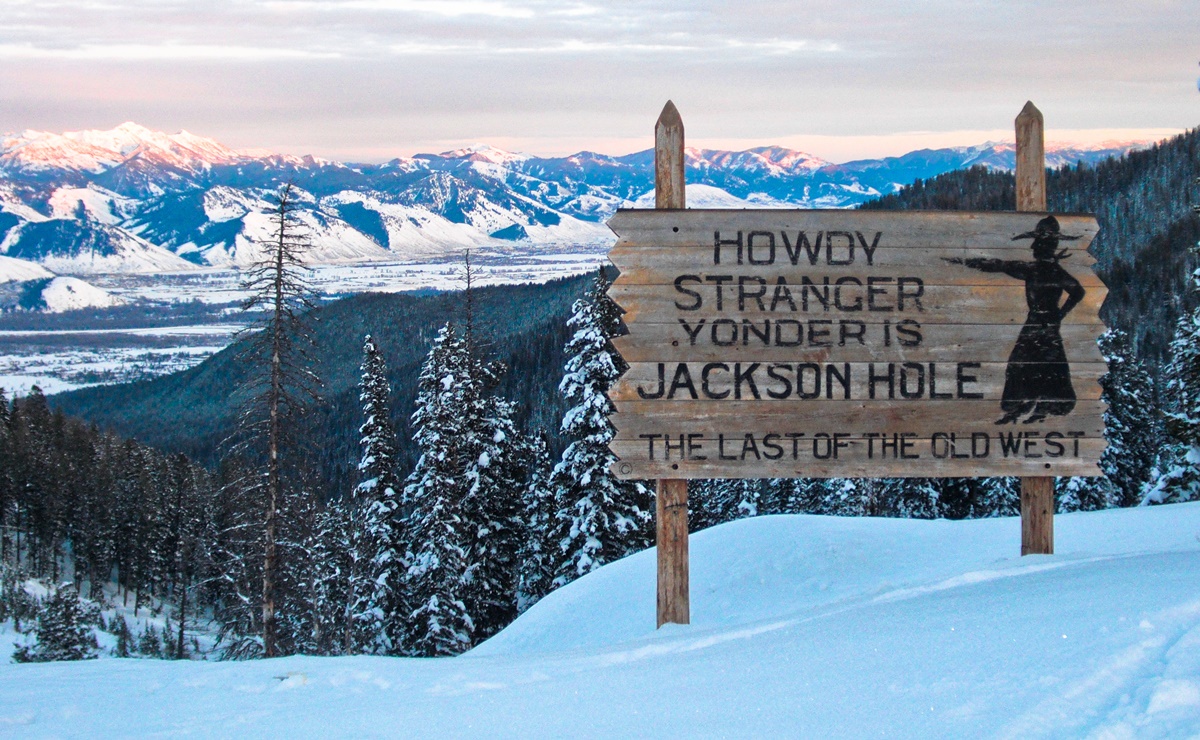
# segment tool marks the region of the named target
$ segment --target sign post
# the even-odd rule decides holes
[[[1020,212],[1044,212],[1047,206],[1046,181],[1044,154],[1044,117],[1031,101],[1027,102],[1015,120],[1016,196],[1016,209]],[[1054,554],[1053,520],[1054,514],[1054,477],[1037,476],[1021,478],[1021,515],[1022,531],[1021,554]]]
[[[657,627],[665,623],[690,624],[687,479],[673,477],[658,478],[656,496],[657,596]],[[685,163],[683,122],[673,102],[667,101],[655,126],[655,189],[656,209],[682,209],[686,207],[684,170]]]

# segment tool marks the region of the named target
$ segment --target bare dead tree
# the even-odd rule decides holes
[[[292,433],[299,418],[320,401],[321,382],[312,369],[313,337],[308,324],[308,313],[314,306],[314,291],[307,277],[308,268],[300,260],[311,243],[295,215],[298,197],[291,182],[278,192],[272,214],[273,231],[269,239],[259,244],[263,252],[245,271],[242,287],[249,295],[240,306],[244,312],[261,312],[261,317],[247,329],[249,336],[243,355],[251,368],[246,400],[239,421],[236,441],[232,448],[263,460],[263,466],[248,484],[262,491],[265,506],[262,583],[262,656],[278,656],[277,595],[280,572],[278,545],[279,515],[285,493],[287,465],[295,457]]]

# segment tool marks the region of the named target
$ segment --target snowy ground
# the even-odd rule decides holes
[[[157,328],[135,328],[116,330],[56,331],[0,331],[0,386],[10,395],[26,395],[35,383],[47,394],[95,385],[126,382],[183,370],[201,362],[227,345],[242,325],[225,323]]]
[[[1196,736],[1200,729],[1200,503],[1056,517],[1057,555],[1020,558],[1018,519],[940,522],[788,516],[741,520],[692,537],[692,626],[654,630],[654,551],[617,562],[549,596],[497,637],[464,657],[437,660],[297,657],[240,664],[109,659],[72,664],[0,665],[0,732],[20,736],[169,735],[303,737],[1048,737],[1147,738]]]
[[[463,259],[432,261],[357,262],[314,266],[308,277],[317,292],[329,295],[340,295],[364,292],[397,292],[432,289],[457,290],[463,287]],[[198,300],[208,303],[224,303],[242,300],[246,295],[241,289],[242,274],[232,269],[205,269],[184,273],[148,275],[116,274],[89,277],[90,282],[125,300],[186,301]],[[541,283],[552,279],[594,270],[606,259],[606,246],[577,248],[529,247],[519,252],[472,254],[473,283],[480,286],[509,283]]]

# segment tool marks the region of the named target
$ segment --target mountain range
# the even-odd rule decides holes
[[[0,137],[0,256],[0,281],[23,279],[35,263],[55,273],[78,275],[120,272],[178,272],[208,266],[242,266],[256,259],[258,241],[270,232],[271,197],[285,181],[294,183],[302,195],[299,216],[313,244],[305,258],[312,263],[369,260],[428,260],[459,253],[464,248],[505,251],[609,244],[613,236],[603,223],[617,208],[653,205],[653,150],[618,157],[590,152],[546,158],[513,153],[482,145],[440,153],[397,158],[381,164],[354,164],[254,150],[234,150],[212,139],[189,133],[166,134],[127,122],[111,130],[56,133],[25,131]],[[688,201],[694,207],[766,207],[847,208],[896,191],[917,179],[976,165],[1002,171],[1013,167],[1013,146],[1006,143],[916,151],[900,156],[835,164],[782,146],[739,151],[687,149]],[[1136,142],[1047,148],[1050,167],[1081,161],[1094,163],[1137,147]]]

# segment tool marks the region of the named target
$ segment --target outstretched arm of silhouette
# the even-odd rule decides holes
[[[961,264],[969,268],[978,270],[982,272],[1002,272],[1014,278],[1024,280],[1028,274],[1029,263],[1015,260],[1004,260],[992,258],[941,258],[947,262],[953,264]]]
[[[1063,305],[1059,308],[1059,321],[1062,321],[1070,312],[1083,298],[1086,291],[1076,279],[1068,273],[1063,270],[1061,278],[1061,284],[1063,288],[1067,293],[1067,299]]]

